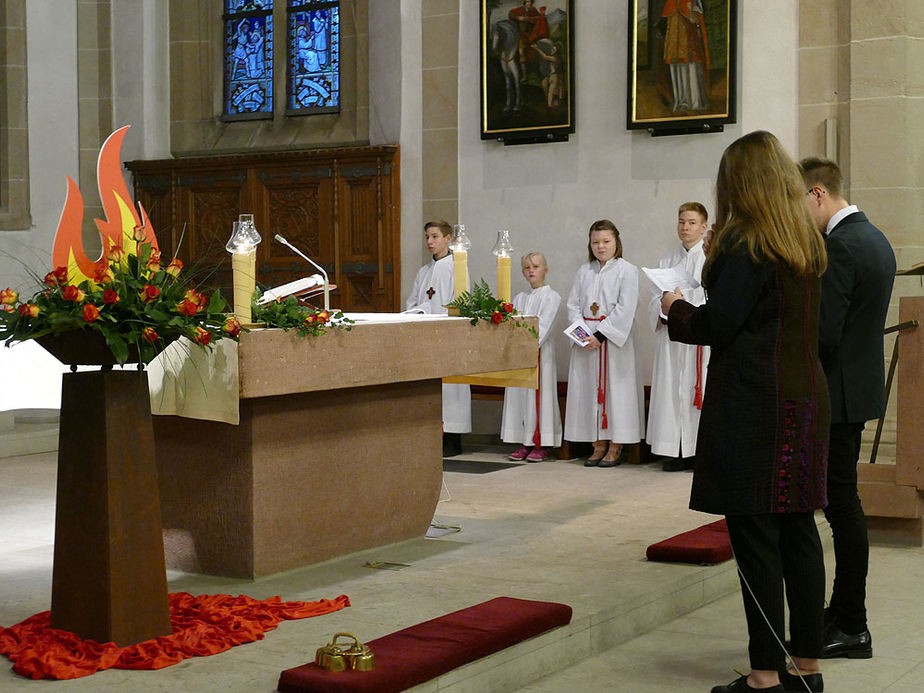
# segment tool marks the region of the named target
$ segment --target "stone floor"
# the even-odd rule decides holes
[[[601,470],[556,460],[481,473],[448,472],[434,522],[462,529],[436,539],[420,538],[253,581],[246,581],[169,572],[169,590],[311,600],[348,594],[353,606],[323,617],[283,623],[263,640],[211,657],[191,659],[157,672],[111,670],[71,682],[28,681],[0,667],[1,691],[272,691],[282,670],[308,661],[333,633],[346,630],[367,641],[412,624],[501,595],[566,602],[574,608],[573,624],[414,689],[423,692],[528,691],[532,693],[614,691],[705,691],[747,669],[745,630],[733,562],[711,567],[649,563],[643,558],[647,544],[716,519],[686,509],[690,473],[663,474],[656,465],[631,465]],[[876,657],[870,660],[824,662],[827,691],[835,693],[907,693],[924,690],[924,552],[920,549],[875,547],[871,558],[870,610]],[[11,625],[50,607],[55,477],[54,452],[0,458],[0,625]],[[487,465],[503,460],[502,449],[469,447],[464,458]],[[364,568],[367,560],[407,564],[400,571]]]

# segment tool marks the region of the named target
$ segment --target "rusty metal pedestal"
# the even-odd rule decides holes
[[[58,464],[51,626],[101,643],[110,641],[126,646],[171,633],[153,432],[146,372],[140,371],[92,371],[63,374]]]

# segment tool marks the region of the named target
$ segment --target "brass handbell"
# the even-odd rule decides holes
[[[317,649],[315,663],[326,670],[335,671],[343,671],[347,669],[352,669],[358,671],[371,671],[374,667],[374,656],[369,647],[365,645],[353,634],[343,632],[335,634],[331,643]],[[347,648],[336,643],[340,637],[349,638],[355,641]]]

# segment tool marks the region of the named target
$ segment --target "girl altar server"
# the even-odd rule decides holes
[[[655,455],[667,457],[663,464],[664,471],[692,470],[709,355],[709,346],[683,344],[669,339],[666,319],[661,314],[661,292],[654,286],[648,310],[649,323],[655,334],[655,347],[647,433],[646,440]],[[705,261],[704,236],[707,230],[708,216],[705,208],[700,202],[686,202],[679,207],[677,231],[681,244],[659,260],[659,268],[682,267],[699,283]],[[684,300],[698,307],[706,302],[705,288],[701,286],[683,291]]]
[[[592,334],[583,347],[572,343],[564,435],[567,440],[593,442],[594,449],[584,466],[612,467],[620,464],[624,444],[638,443],[642,438],[644,421],[643,392],[639,375],[639,363],[634,336],[634,321],[638,298],[638,269],[623,258],[619,233],[612,221],[603,218],[590,226],[588,249],[589,261],[577,270],[567,303],[569,322],[583,320]]]
[[[424,229],[426,245],[433,258],[419,270],[406,305],[406,312],[434,314],[447,314],[446,304],[453,300],[454,269],[452,256],[449,247],[452,229],[448,222],[441,220],[426,222]],[[443,456],[449,457],[461,454],[461,434],[471,432],[471,397],[469,385],[442,384]]]
[[[516,461],[539,462],[547,458],[546,447],[557,447],[561,445],[562,431],[557,392],[557,372],[554,339],[550,339],[550,330],[556,318],[561,301],[560,295],[544,282],[548,269],[545,255],[532,251],[521,258],[522,273],[531,287],[529,291],[518,293],[513,300],[513,305],[518,314],[539,317],[539,388],[535,390],[523,388],[508,387],[505,391],[501,431],[502,441],[522,444],[509,458]]]

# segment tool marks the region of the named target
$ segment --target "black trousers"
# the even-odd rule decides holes
[[[812,512],[726,517],[731,543],[739,570],[749,637],[748,649],[751,669],[780,670],[785,666],[785,653],[782,644],[785,640],[784,587],[790,614],[791,655],[807,658],[818,658],[822,650],[825,584],[823,551]]]
[[[829,605],[829,616],[841,631],[850,634],[861,633],[867,629],[865,601],[869,554],[867,522],[858,493],[857,465],[864,423],[841,423],[831,425],[827,477],[827,494],[828,504],[824,512],[833,533],[835,561],[835,576],[832,596]]]

